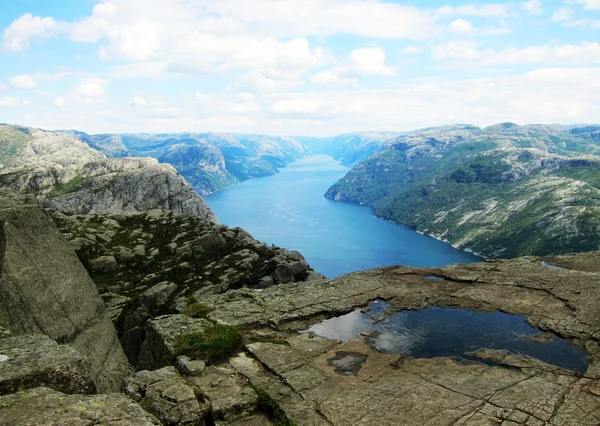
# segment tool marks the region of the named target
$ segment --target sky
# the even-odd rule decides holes
[[[500,122],[584,124],[600,122],[600,0],[534,0],[503,2],[356,0],[5,0],[0,11],[0,122],[52,129],[76,129],[91,133],[154,132],[235,132],[286,135],[326,136],[365,130],[406,130],[445,124],[461,123],[485,126]]]

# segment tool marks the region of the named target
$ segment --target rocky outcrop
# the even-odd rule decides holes
[[[69,395],[48,388],[41,387],[30,390],[26,390],[10,395],[0,396],[0,426],[26,426],[33,425],[62,426],[66,425],[129,426],[160,426],[161,422],[123,394],[116,393],[97,395]]]
[[[40,335],[25,335],[9,337],[0,340],[0,395],[12,393],[26,389],[38,387],[46,387],[66,393],[73,394],[79,393],[84,394],[96,393],[96,388],[88,360],[68,345],[59,345],[47,336]]]
[[[201,333],[206,329],[212,325],[208,320],[191,318],[185,315],[165,315],[149,320],[146,325],[145,339],[141,349],[138,364],[138,369],[143,370],[154,370],[175,364],[176,359],[179,354],[175,339],[185,333]]]
[[[93,212],[118,211],[145,211],[153,209],[163,209],[197,216],[216,222],[216,218],[204,201],[172,166],[163,164],[152,158],[119,158],[107,159],[105,155],[82,142],[70,137],[65,133],[46,132],[36,129],[11,126],[0,126],[0,143],[4,144],[0,152],[0,186],[15,192],[36,194],[41,205],[47,208],[52,208],[67,214],[85,214]]]
[[[124,355],[112,323],[105,310],[94,283],[71,248],[48,215],[41,210],[33,197],[2,192],[0,196],[0,222],[4,224],[5,244],[4,266],[0,280],[0,324],[10,330],[14,335],[31,334],[44,334],[60,343],[70,345],[89,360],[93,377],[99,390],[118,390],[123,378],[132,371]]]
[[[216,218],[205,202],[170,165],[160,164],[154,159],[109,159],[98,162],[86,163],[77,174],[81,181],[72,191],[43,199],[40,203],[46,208],[51,208],[66,214],[83,214],[116,211],[135,211],[142,212],[154,209],[169,210],[199,217],[216,222]]]
[[[207,295],[221,293],[233,288],[248,287],[263,288],[280,283],[299,282],[322,277],[311,269],[300,253],[260,243],[242,229],[223,226],[197,216],[180,215],[171,212],[153,211],[148,213],[123,213],[80,216],[66,216],[55,212],[51,213],[59,227],[71,242],[93,278],[118,329],[122,343],[131,363],[135,364],[144,338],[144,325],[146,320],[163,314],[187,312],[191,315],[202,315],[202,301]]]
[[[166,367],[156,371],[140,371],[133,377],[127,380],[124,389],[125,394],[143,406],[145,410],[154,415],[165,425],[192,426],[201,426],[205,424],[205,418],[210,416],[210,404],[204,401],[200,402],[194,391],[179,374],[174,367]]]
[[[229,365],[256,388],[264,390],[286,415],[300,424],[377,424],[402,425],[425,424],[490,425],[594,425],[600,423],[600,349],[599,342],[600,316],[596,307],[598,298],[599,252],[544,259],[529,257],[512,260],[426,269],[390,267],[350,274],[335,280],[273,287],[259,291],[248,289],[233,290],[224,295],[213,295],[203,302],[213,310],[208,315],[208,320],[236,325],[246,330],[247,338],[260,340],[245,346],[252,359],[245,354],[230,358]],[[498,310],[509,313],[526,315],[529,323],[541,330],[569,339],[587,354],[589,367],[583,375],[521,355],[487,349],[464,354],[465,358],[485,360],[486,364],[459,358],[414,359],[376,351],[367,342],[367,337],[344,342],[295,333],[324,318],[347,313],[377,299],[384,299],[391,305],[385,315],[401,310],[417,310],[432,306],[461,308],[486,312]]]

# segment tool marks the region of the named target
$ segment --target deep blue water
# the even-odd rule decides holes
[[[301,252],[314,269],[329,278],[355,271],[390,265],[404,265],[426,267],[434,267],[457,263],[467,263],[481,260],[481,258],[454,248],[450,245],[385,220],[376,218],[368,207],[329,200],[323,197],[328,188],[347,173],[348,169],[325,154],[303,158],[281,170],[278,174],[264,178],[249,180],[226,190],[207,196],[206,200],[220,222],[231,227],[239,226],[251,233],[258,240]]]
[[[313,326],[308,331],[323,337],[345,341],[359,338],[361,333],[372,331],[377,332],[365,339],[371,346],[380,351],[401,354],[408,357],[423,358],[446,356],[468,357],[467,353],[486,348],[502,350],[528,355],[551,364],[582,373],[586,371],[587,367],[585,354],[568,341],[558,338],[542,343],[526,339],[525,337],[538,335],[541,331],[529,325],[522,316],[508,314],[499,312],[483,313],[459,309],[434,307],[418,311],[403,311],[395,313],[374,325],[372,318],[380,317],[387,304],[377,300],[365,314],[358,310],[343,316],[327,320]]]

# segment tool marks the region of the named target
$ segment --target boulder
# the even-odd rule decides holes
[[[184,379],[179,375],[174,367],[166,367],[156,371],[140,371],[126,381],[124,390],[126,395],[142,405],[148,412],[156,416],[164,425],[201,426],[205,424],[204,418],[210,413],[210,404],[204,401],[200,403],[193,389],[187,385]]]
[[[92,374],[99,391],[119,390],[123,379],[133,371],[124,355],[111,320],[104,308],[96,287],[74,252],[48,215],[39,208],[34,198],[2,191],[0,195],[0,221],[4,223],[3,229],[5,249],[2,276],[0,280],[0,323],[16,335],[27,334],[44,334],[57,341],[70,345],[90,361]]]
[[[273,278],[276,283],[286,284],[294,281],[294,274],[291,268],[287,265],[279,264],[275,270],[272,275]]]
[[[137,367],[138,370],[155,370],[175,363],[178,352],[176,345],[176,338],[181,335],[188,332],[203,332],[206,328],[212,326],[209,321],[202,319],[196,319],[183,315],[179,314],[177,315],[166,315],[157,317],[147,321],[145,331],[146,336],[140,351]]]
[[[102,256],[95,259],[91,259],[89,262],[89,267],[91,271],[96,272],[110,273],[118,271],[119,267],[117,262],[114,256]]]
[[[54,426],[80,426],[160,426],[161,424],[154,416],[144,410],[136,403],[124,395],[115,393],[95,395],[69,395],[48,388],[40,387],[34,389],[22,391],[14,394],[0,396],[0,425],[13,426],[29,426],[33,425]]]
[[[43,386],[51,388],[61,392],[72,394],[78,393],[85,394],[96,393],[96,388],[88,361],[75,350],[67,345],[59,345],[47,336],[40,334],[36,335],[25,335],[8,337],[0,340],[0,395],[16,392],[20,390]]]

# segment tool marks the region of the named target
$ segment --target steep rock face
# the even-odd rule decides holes
[[[0,353],[2,359],[0,363],[0,395],[14,393],[20,390],[38,387],[48,387],[61,392],[72,394],[80,393],[85,394],[96,393],[96,386],[94,382],[88,360],[71,347],[67,345],[59,345],[47,336],[36,333],[36,335],[24,335],[0,338]]]
[[[5,240],[4,264],[0,281],[0,324],[16,335],[38,333],[44,334],[61,343],[68,344],[87,357],[91,364],[92,373],[99,389],[105,391],[118,390],[123,378],[132,371],[123,352],[111,321],[103,307],[101,299],[95,286],[73,251],[47,214],[42,211],[32,197],[2,192],[0,196],[0,221],[3,225]]]
[[[204,201],[172,166],[163,164],[152,158],[129,158],[107,159],[105,155],[82,142],[61,134],[14,126],[0,126],[0,186],[15,192],[36,194],[41,204],[69,214],[80,214],[103,211],[144,211],[152,209],[161,209],[194,215],[215,221],[216,219]]]
[[[194,315],[201,315],[201,302],[207,295],[225,292],[230,288],[249,287],[263,288],[281,283],[300,282],[323,277],[310,268],[300,253],[261,243],[240,228],[230,228],[199,217],[158,211],[146,213],[121,213],[80,216],[68,216],[55,212],[50,212],[63,233],[71,241],[81,260],[92,276],[119,331],[120,338],[130,362],[135,364],[144,338],[144,325],[147,320],[160,315],[187,311]]]
[[[83,214],[112,211],[145,211],[155,209],[169,210],[199,217],[216,222],[216,218],[205,202],[176,171],[172,166],[158,163],[156,159],[141,159],[129,158],[125,159],[111,159],[84,164],[79,173],[80,183],[68,193],[41,200],[43,207],[54,209],[66,214]]]

